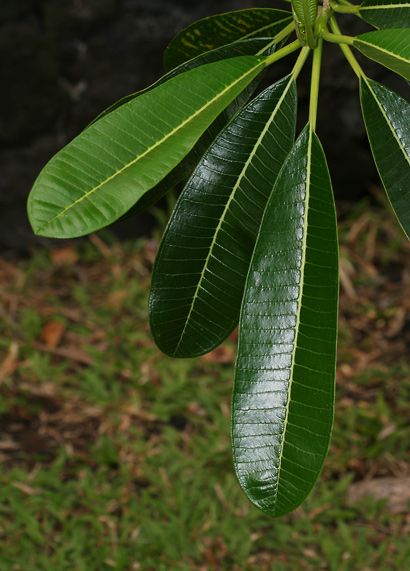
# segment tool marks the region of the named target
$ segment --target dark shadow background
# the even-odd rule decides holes
[[[152,82],[162,74],[162,52],[169,41],[178,31],[196,19],[212,13],[254,6],[273,6],[287,9],[286,3],[248,0],[227,0],[194,2],[186,0],[16,0],[3,0],[0,12],[0,68],[1,72],[0,113],[0,250],[24,252],[36,242],[26,220],[25,205],[26,197],[38,172],[51,156],[89,123],[92,118],[115,100]],[[338,200],[355,200],[365,194],[368,188],[378,180],[365,137],[357,94],[357,81],[336,45],[327,47],[325,59],[326,64],[322,84],[318,130],[326,149]],[[148,232],[152,222],[147,215],[115,226],[120,236],[136,235]],[[385,81],[400,91],[402,82],[384,70],[370,64],[372,78]],[[306,116],[309,65],[299,84],[301,123]],[[285,74],[289,64],[281,62],[270,73],[268,80],[273,81]],[[352,32],[367,28],[356,18]]]

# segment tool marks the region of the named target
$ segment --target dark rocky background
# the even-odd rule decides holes
[[[115,100],[152,82],[162,73],[161,52],[176,32],[196,19],[212,13],[252,6],[273,6],[286,8],[286,3],[248,0],[227,0],[194,2],[185,0],[39,0],[2,0],[0,14],[0,64],[1,76],[0,105],[0,249],[23,252],[35,242],[26,219],[25,203],[28,192],[39,170],[56,151],[80,131],[98,113]],[[357,95],[357,81],[335,45],[330,47],[325,58],[330,64],[323,76],[320,117],[318,129],[327,151],[337,197],[349,200],[359,198],[377,179],[365,137]],[[150,222],[147,216],[117,226],[119,234],[147,232]],[[400,91],[401,82],[375,66],[370,65],[373,77],[388,83]],[[302,76],[300,88],[302,119],[306,117],[307,97],[307,83]],[[284,74],[287,67],[282,63],[269,73],[272,80]],[[360,29],[360,22],[355,24],[354,30]]]

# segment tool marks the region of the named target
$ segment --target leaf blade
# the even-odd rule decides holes
[[[292,76],[287,76],[266,90],[251,102],[220,135],[205,155],[183,192],[162,241],[153,274],[150,302],[151,329],[157,344],[164,353],[179,357],[196,356],[210,351],[227,337],[237,322],[245,279],[264,207],[282,163],[293,142],[296,116],[296,89]]]
[[[167,47],[164,54],[164,64],[166,70],[170,70],[186,61],[207,51],[233,42],[237,40],[259,36],[272,37],[291,22],[292,16],[290,12],[267,8],[251,8],[216,15],[204,18],[192,24],[178,34]]]
[[[30,194],[28,205],[28,214],[34,231],[43,236],[62,237],[76,237],[97,230],[118,219],[136,203],[138,199],[162,180],[188,153],[206,129],[215,119],[264,68],[264,59],[253,56],[243,56],[209,64],[189,71],[124,105],[88,128],[51,159],[37,179]],[[179,102],[170,108],[170,100]]]
[[[360,7],[359,14],[365,21],[381,29],[388,28],[410,28],[410,2],[403,0],[364,0]]]
[[[388,68],[410,81],[410,29],[404,28],[398,29],[387,29],[374,31],[362,34],[354,39],[353,45],[367,57]]]
[[[335,211],[330,179],[323,150],[315,134],[307,127],[298,138],[279,175],[265,212],[248,275],[240,317],[238,353],[233,397],[232,440],[235,468],[240,484],[251,501],[266,513],[277,516],[289,512],[300,504],[310,491],[320,471],[328,447],[333,419],[338,293],[338,252]],[[322,266],[318,273],[316,265]]]
[[[130,94],[117,101],[101,112],[92,122],[92,124],[119,107],[148,92],[177,76],[181,74],[206,64],[234,57],[238,57],[244,55],[255,55],[266,46],[267,46],[272,39],[268,37],[262,38],[253,38],[245,40],[239,40],[202,53],[191,59],[182,63],[168,72],[158,80],[151,85],[139,91]],[[266,55],[269,55],[267,51]]]
[[[215,138],[237,111],[245,105],[258,85],[263,74],[260,75],[246,87],[238,96],[215,120],[208,128],[185,158],[162,180],[153,188],[143,195],[125,216],[129,217],[142,212],[155,204],[170,191],[183,182],[187,180],[202,156]],[[254,38],[247,40],[240,40],[229,45],[220,47],[205,53],[179,66],[164,76],[154,84],[143,90],[129,95],[121,99],[105,110],[90,124],[92,124],[119,107],[182,73],[203,65],[232,57],[237,57],[243,55],[255,55],[270,42],[270,38]],[[266,55],[274,52],[275,47],[271,46]]]
[[[410,239],[410,132],[409,128],[410,120],[410,104],[391,90],[373,80],[367,79],[362,79],[360,89],[361,104],[364,119],[373,156],[381,179],[395,214],[406,235]]]

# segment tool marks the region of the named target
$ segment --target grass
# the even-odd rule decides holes
[[[37,251],[29,261],[0,261],[0,331],[1,427],[0,446],[3,468],[0,478],[0,571],[226,571],[401,571],[410,568],[410,511],[405,508],[392,514],[385,502],[367,498],[353,505],[347,498],[352,485],[365,479],[409,475],[410,367],[407,359],[410,337],[403,313],[409,269],[408,248],[392,220],[363,204],[341,224],[344,285],[342,295],[336,420],[331,449],[320,482],[302,507],[283,519],[270,519],[247,502],[233,475],[229,438],[230,401],[235,343],[232,339],[210,357],[193,360],[170,360],[159,353],[152,344],[147,325],[147,297],[154,242],[119,244],[107,236],[64,246],[54,251]]]

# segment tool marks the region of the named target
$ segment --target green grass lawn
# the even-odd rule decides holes
[[[109,235],[47,251],[39,249],[29,261],[0,260],[0,363],[1,419],[0,452],[2,467],[0,478],[0,571],[261,571],[404,571],[410,568],[410,510],[405,507],[393,514],[385,502],[367,498],[353,504],[347,498],[353,484],[366,479],[410,476],[410,364],[410,330],[408,320],[410,271],[409,248],[396,224],[383,213],[361,204],[354,216],[342,221],[341,241],[343,278],[336,420],[331,448],[321,477],[311,497],[295,512],[281,519],[270,519],[248,503],[234,477],[230,449],[230,405],[235,345],[233,338],[207,358],[174,361],[160,354],[150,339],[147,316],[147,296],[155,241],[118,244]]]

